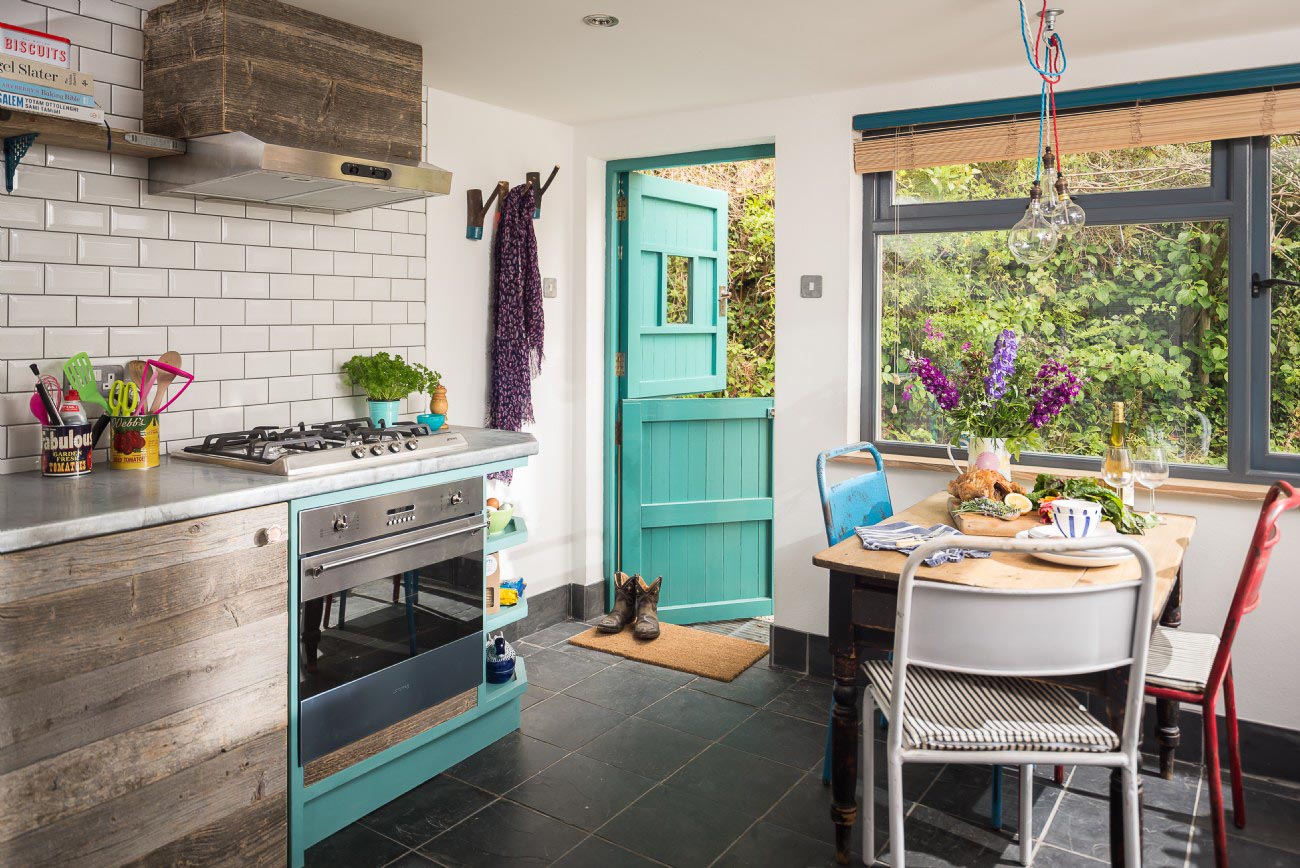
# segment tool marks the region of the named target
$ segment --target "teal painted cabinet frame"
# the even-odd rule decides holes
[[[319,495],[290,502],[289,564],[288,589],[290,618],[289,667],[289,864],[295,868],[302,866],[307,848],[519,728],[520,720],[519,700],[528,686],[524,660],[517,663],[515,680],[501,684],[488,684],[481,679],[475,708],[306,788],[298,758],[298,690],[296,657],[299,639],[297,563],[298,557],[298,516],[302,510],[467,478],[524,466],[527,459],[520,458]],[[484,626],[495,629],[507,622],[507,617],[496,616]],[[523,605],[518,617],[528,612]]]

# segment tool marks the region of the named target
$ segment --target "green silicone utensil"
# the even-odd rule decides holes
[[[106,411],[109,409],[108,404],[100,392],[94,373],[90,357],[85,352],[74,355],[64,363],[63,371],[71,387],[77,390],[82,400],[98,404]]]

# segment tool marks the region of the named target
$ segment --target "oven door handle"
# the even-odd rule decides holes
[[[327,571],[356,563],[451,537],[484,529],[488,526],[486,520],[472,525],[461,527],[403,541],[400,544],[364,552],[315,565],[307,572],[313,578],[321,576]]]

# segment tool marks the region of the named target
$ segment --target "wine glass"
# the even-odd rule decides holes
[[[1136,482],[1150,490],[1151,504],[1150,515],[1158,524],[1164,520],[1156,512],[1156,489],[1161,486],[1168,480],[1170,473],[1168,459],[1164,447],[1159,445],[1149,445],[1140,448],[1138,456],[1134,464]]]
[[[1124,447],[1107,447],[1104,454],[1102,471],[1103,479],[1117,491],[1122,497],[1122,489],[1132,485],[1134,480],[1134,468],[1130,450]]]

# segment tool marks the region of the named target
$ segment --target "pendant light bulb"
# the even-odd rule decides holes
[[[1031,189],[1030,201],[1024,216],[1013,226],[1008,237],[1008,247],[1013,257],[1019,262],[1030,265],[1040,264],[1050,257],[1058,245],[1060,234],[1055,226],[1047,217],[1043,209],[1041,185],[1036,181]]]
[[[1070,237],[1076,235],[1086,225],[1086,215],[1081,206],[1074,202],[1069,192],[1068,185],[1063,175],[1056,179],[1055,184],[1056,198],[1058,203],[1056,211],[1052,219],[1061,234]]]

